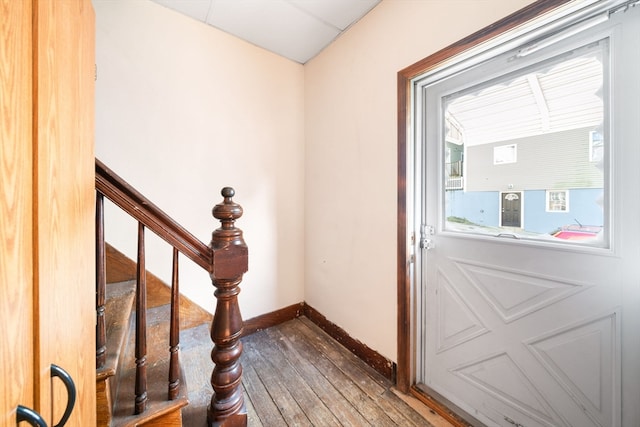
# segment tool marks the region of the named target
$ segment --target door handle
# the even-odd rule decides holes
[[[39,413],[30,408],[18,404],[16,411],[16,425],[19,425],[22,421],[26,421],[31,425],[37,427],[48,427],[45,421]]]
[[[495,236],[495,237],[506,238],[510,238],[518,240],[519,238],[516,234],[510,233],[500,233],[496,235]]]
[[[60,420],[59,423],[55,424],[54,427],[61,427],[65,425],[69,418],[74,407],[76,399],[76,390],[75,385],[71,377],[65,370],[58,366],[52,363],[51,368],[51,378],[56,377],[60,378],[64,385],[67,391],[68,396],[67,405],[65,411]]]

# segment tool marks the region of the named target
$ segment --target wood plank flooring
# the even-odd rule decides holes
[[[448,426],[446,422],[426,409],[415,409],[395,393],[390,382],[343,347],[304,316],[269,329],[258,332],[243,338],[243,383],[250,427],[299,426]],[[181,358],[187,372],[190,405],[183,410],[185,426],[202,427],[206,426],[206,408],[212,390],[208,383],[212,363],[201,356],[210,350],[206,327],[189,331],[190,337],[181,337]]]

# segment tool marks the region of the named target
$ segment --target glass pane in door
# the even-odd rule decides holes
[[[448,231],[522,239],[584,244],[608,248],[606,224],[608,216],[606,176],[607,142],[606,133],[607,41],[601,41],[489,81],[484,81],[443,98],[444,131],[442,177],[444,189],[444,229]]]

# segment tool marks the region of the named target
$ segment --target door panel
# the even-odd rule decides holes
[[[442,73],[416,91],[416,104],[424,107],[416,121],[423,176],[415,186],[423,191],[421,229],[433,230],[417,264],[421,277],[419,317],[422,327],[418,342],[418,386],[443,397],[475,418],[475,423],[492,426],[567,427],[639,426],[638,398],[640,380],[637,309],[640,291],[639,200],[640,129],[638,125],[640,88],[636,76],[640,74],[640,9],[627,8],[594,24],[587,33],[573,32],[540,49],[507,51],[484,63],[471,65],[449,77]],[[446,187],[446,152],[452,149],[464,151],[464,189]],[[563,224],[571,225],[570,230],[593,234],[585,241],[561,241],[551,229]],[[573,195],[558,209],[550,209],[545,195],[555,191]],[[595,218],[593,228],[567,222],[572,216]],[[469,110],[474,108],[487,115],[473,123]],[[597,157],[588,138],[598,133]],[[547,220],[546,228],[528,229]],[[491,218],[501,218],[501,223],[488,223]],[[458,138],[450,138],[454,126]]]
[[[500,226],[504,227],[514,227],[518,228],[521,227],[521,215],[522,193],[514,192],[509,192],[507,193],[502,193],[501,198],[501,211],[502,213]]]
[[[76,383],[79,398],[67,426],[95,426],[95,315],[93,219],[94,215],[93,92],[94,74],[94,17],[90,0],[51,0],[29,1],[0,0],[0,95],[0,173],[2,188],[0,208],[0,319],[3,329],[0,358],[0,425],[16,425],[16,406],[22,405],[40,413],[49,426],[59,422],[67,403],[66,389],[57,378],[51,379],[50,366],[55,364],[67,370]]]
[[[37,22],[38,26],[36,52],[38,65],[37,84],[37,132],[35,146],[37,157],[37,275],[39,328],[37,334],[39,353],[36,361],[39,405],[49,425],[57,423],[64,412],[67,402],[67,391],[58,379],[51,380],[50,367],[53,363],[65,369],[75,381],[78,399],[67,426],[84,426],[95,425],[95,273],[94,211],[95,189],[93,119],[95,66],[94,53],[94,15],[90,0],[42,0],[37,2]]]
[[[544,249],[552,253],[537,254],[529,249],[501,243],[470,242],[460,245],[459,238],[440,238],[429,257],[438,266],[430,271],[428,280],[436,285],[428,288],[426,297],[434,301],[427,319],[427,385],[485,422],[492,420],[498,425],[509,425],[505,417],[527,426],[583,426],[616,425],[620,380],[620,276],[609,273],[622,265],[616,257],[575,255]],[[547,257],[560,257],[564,262],[550,263]],[[568,267],[570,262],[578,263],[580,272]]]
[[[0,22],[0,118],[0,181],[1,185],[0,200],[0,323],[4,327],[0,344],[0,426],[16,425],[15,412],[18,404],[33,408],[33,319],[32,266],[32,148],[30,142],[32,137],[31,42],[31,2],[4,0],[0,2],[1,15]]]

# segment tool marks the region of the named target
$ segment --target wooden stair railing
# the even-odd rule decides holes
[[[215,288],[217,303],[211,328],[211,338],[214,343],[211,358],[215,365],[211,377],[213,393],[207,412],[208,426],[246,426],[247,416],[241,384],[242,368],[239,360],[242,352],[241,336],[243,323],[237,299],[241,280],[248,267],[248,250],[241,230],[235,227],[235,222],[243,213],[242,208],[231,200],[235,193],[232,188],[226,187],[221,191],[224,201],[213,208],[213,216],[221,222],[221,227],[213,231],[210,245],[204,244],[102,163],[96,159],[96,357],[96,365],[99,370],[105,363],[106,346],[105,315],[106,273],[106,258],[104,224],[104,196],[138,221],[138,259],[136,293],[136,327],[135,361],[136,367],[135,394],[135,413],[144,413],[147,401],[146,354],[146,280],[144,238],[145,229],[149,229],[173,247],[173,264],[171,292],[170,338],[168,384],[168,400],[176,399],[179,386],[179,307],[178,260],[179,252],[207,271]]]

